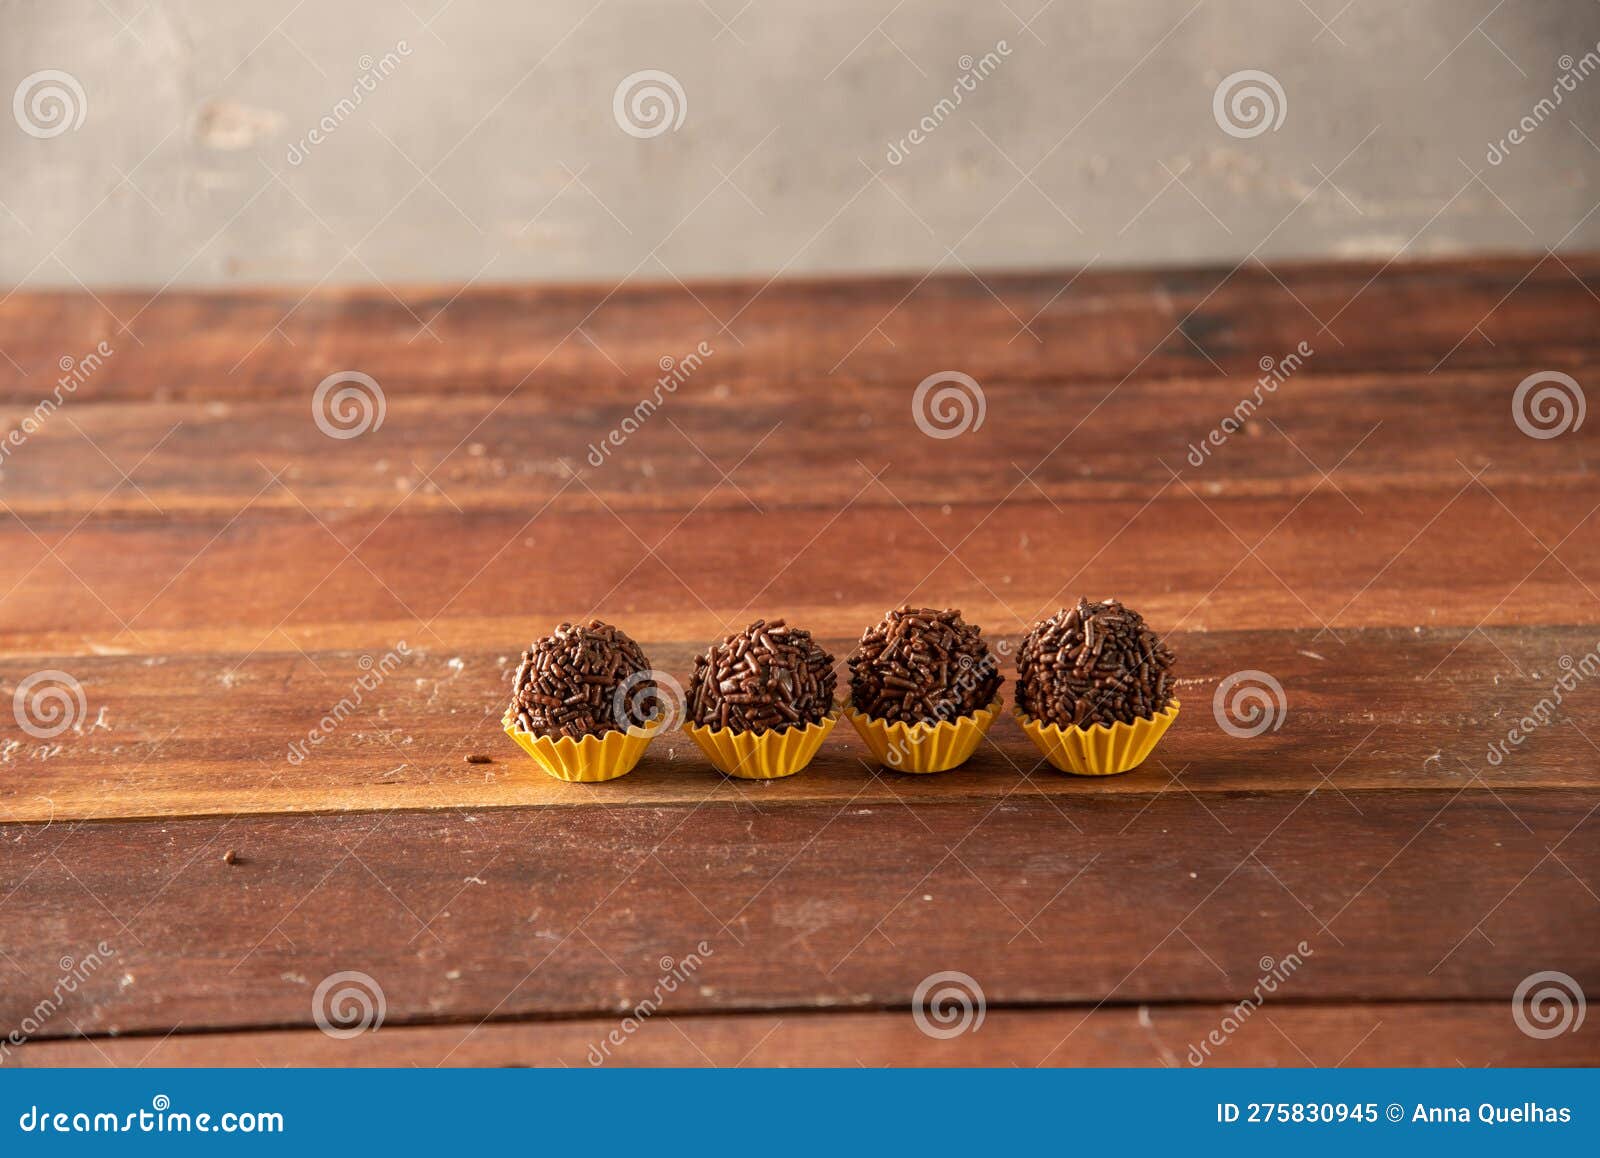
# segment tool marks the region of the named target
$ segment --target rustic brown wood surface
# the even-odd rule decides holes
[[[142,656],[83,656],[71,666],[107,720],[66,742],[15,737],[0,805],[6,820],[42,821],[372,809],[481,808],[535,805],[857,802],[981,800],[1012,792],[1067,800],[1110,793],[1147,797],[1162,789],[1200,793],[1302,790],[1312,785],[1292,768],[1295,752],[1325,751],[1326,788],[1421,787],[1456,789],[1489,774],[1495,787],[1594,787],[1598,755],[1578,726],[1549,727],[1530,734],[1516,758],[1491,768],[1485,754],[1553,683],[1561,655],[1581,656],[1600,644],[1600,630],[1568,626],[1482,629],[1363,629],[1317,638],[1317,630],[1176,632],[1171,640],[1182,656],[1180,722],[1157,751],[1152,775],[1095,780],[1057,775],[1038,764],[1038,754],[1011,717],[1002,717],[968,765],[934,778],[897,774],[868,764],[868,751],[847,723],[839,727],[804,776],[763,783],[729,781],[709,767],[681,732],[658,738],[635,773],[617,782],[575,787],[550,779],[507,743],[499,722],[517,652],[418,648],[376,697],[377,707],[333,731],[306,760],[290,763],[291,747],[350,691],[366,652],[264,652],[241,664],[237,653],[168,656],[153,666]],[[1288,688],[1292,706],[1280,728],[1243,745],[1216,727],[1210,712],[1217,682],[1236,668],[1247,654]],[[692,668],[693,644],[649,644],[652,661],[684,680]],[[219,727],[211,708],[222,699],[250,728]],[[843,637],[825,640],[835,655],[844,656],[852,644]],[[38,655],[25,661],[36,668],[57,664],[60,656]],[[489,755],[492,764],[467,764],[468,755]],[[1020,635],[1001,629],[998,640],[1015,644]],[[1446,745],[1441,720],[1460,741]]]
[[[18,1066],[417,1066],[596,1065],[709,1067],[814,1066],[1179,1066],[1200,1063],[1239,1066],[1521,1066],[1594,1064],[1579,1035],[1541,1042],[1518,1031],[1501,1003],[1393,1003],[1271,1007],[1251,1016],[1225,1046],[1200,1053],[1208,1033],[1233,1010],[1228,1006],[1104,1006],[1097,1009],[989,1009],[979,1030],[942,1040],[922,1034],[903,1012],[652,1017],[619,1046],[606,1042],[616,1018],[393,1028],[342,1041],[312,1030],[59,1040],[23,1045],[12,1056]]]
[[[100,1034],[304,1023],[321,978],[351,968],[376,977],[399,1019],[454,1020],[617,1011],[648,995],[666,959],[705,958],[670,1001],[671,1010],[878,1008],[903,1002],[924,976],[952,968],[974,976],[995,1004],[1221,1001],[1249,992],[1262,971],[1294,951],[1304,959],[1284,989],[1297,999],[1489,999],[1512,992],[1533,960],[1588,965],[1600,943],[1600,914],[1586,890],[1600,869],[1593,794],[1575,790],[1322,790],[1293,792],[1108,794],[1046,800],[1010,782],[983,801],[764,806],[736,796],[714,804],[193,819],[31,827],[5,849],[9,955],[24,977],[49,982],[63,953],[79,958],[103,941],[116,952],[72,995],[75,1028]],[[22,1021],[37,999],[22,985],[0,996],[0,1017]]]
[[[1524,977],[1551,970],[1600,993],[1600,695],[1591,685],[1600,637],[1600,500],[1589,425],[1536,439],[1515,420],[1512,395],[1530,373],[1600,370],[1600,258],[1489,261],[693,286],[202,294],[9,295],[0,305],[0,433],[26,431],[0,455],[0,692],[15,709],[0,726],[0,1031],[29,1039],[3,1055],[16,1064],[589,1064],[586,1054],[692,955],[698,963],[609,1064],[1178,1064],[1290,957],[1296,966],[1206,1064],[1592,1064],[1600,1061],[1597,1025],[1541,1040],[1519,1030],[1512,995]],[[498,730],[510,670],[526,640],[563,620],[599,615],[634,633],[658,667],[686,682],[696,649],[760,615],[815,629],[841,662],[862,627],[904,601],[958,606],[1010,652],[1033,621],[1078,598],[1111,594],[1141,609],[1179,654],[1181,718],[1144,768],[1103,782],[1055,773],[1006,716],[967,767],[932,778],[882,772],[843,723],[806,773],[764,785],[724,780],[681,735],[659,738],[636,773],[607,785],[566,785],[542,776]],[[938,1041],[911,1014],[920,981],[949,970],[968,975],[989,1009],[981,1030]],[[314,420],[312,390],[340,369],[369,373],[384,393],[381,426],[331,439]],[[957,437],[929,438],[913,419],[913,389],[944,369],[978,379],[985,417]],[[383,1028],[345,1041],[316,1031],[319,983],[356,972],[383,994]],[[1213,709],[1220,680],[1265,671],[1284,689],[1277,729],[1231,735]],[[22,728],[41,671],[71,678],[67,729]],[[1301,342],[1309,353],[1220,446],[1194,452]],[[700,342],[710,351],[617,446],[605,443]],[[66,371],[82,379],[56,409],[36,410]]]

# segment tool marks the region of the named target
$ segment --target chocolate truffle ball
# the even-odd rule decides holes
[[[1035,719],[1060,726],[1126,723],[1151,716],[1165,708],[1171,699],[1173,654],[1138,614],[1115,600],[1093,603],[1080,599],[1078,605],[1036,625],[1023,641],[1017,657],[1017,698],[1020,709]]]
[[[997,664],[977,626],[964,623],[959,610],[915,609],[907,607],[889,612],[881,622],[863,632],[858,650],[850,658],[852,707],[868,716],[897,723],[938,723],[973,714],[993,702],[1003,681]]]
[[[810,633],[778,621],[758,620],[743,631],[729,636],[697,658],[689,692],[688,717],[694,724],[719,728],[759,732],[818,723],[832,711],[836,681],[833,657],[815,643]]]
[[[636,642],[618,628],[595,619],[585,625],[562,624],[549,635],[533,642],[523,656],[514,676],[512,699],[504,717],[507,726],[514,724],[532,735],[581,739],[645,722],[627,718],[631,705],[656,694],[652,666]]]

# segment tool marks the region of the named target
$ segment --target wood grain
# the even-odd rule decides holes
[[[927,508],[996,501],[1014,486],[1021,498],[1062,503],[1146,500],[1176,475],[1206,498],[1345,492],[1360,505],[1398,489],[1459,484],[1480,470],[1486,486],[1586,483],[1591,469],[1583,439],[1529,439],[1511,420],[1510,399],[1523,371],[1490,370],[1312,375],[1310,364],[1273,390],[1220,447],[1205,441],[1244,399],[1255,405],[1257,372],[1162,380],[984,380],[985,425],[937,445],[922,436],[913,421],[912,388],[811,378],[788,384],[755,378],[727,381],[712,368],[668,398],[617,448],[606,442],[651,391],[637,380],[599,381],[575,396],[532,381],[511,396],[462,390],[445,398],[404,395],[388,400],[382,425],[357,439],[334,443],[314,423],[309,390],[302,397],[220,402],[101,402],[75,398],[0,464],[0,497],[13,513],[142,518],[231,517],[244,508],[335,517],[522,510],[563,498],[562,510],[606,506],[619,512],[812,508]],[[858,462],[889,473],[862,494]],[[1571,368],[1581,380],[1600,374],[1597,361]]]
[[[1600,780],[1600,690],[1579,686],[1518,744],[1506,738],[1557,685],[1563,656],[1577,660],[1600,646],[1594,627],[1453,630],[1369,630],[1318,639],[1313,631],[1179,633],[1171,641],[1181,658],[1183,714],[1147,768],[1102,782],[1061,775],[1046,765],[1007,713],[968,766],[932,778],[879,771],[850,726],[842,723],[804,774],[763,785],[726,781],[678,732],[660,737],[633,774],[605,785],[569,785],[546,777],[502,735],[499,720],[517,652],[444,651],[420,647],[371,692],[356,683],[384,653],[216,655],[79,657],[71,665],[89,703],[88,727],[44,742],[20,735],[0,743],[0,819],[33,822],[237,813],[644,804],[932,803],[1041,795],[1067,800],[1102,794],[1304,792],[1310,789],[1594,787]],[[1225,734],[1212,713],[1216,684],[1246,660],[1281,681],[1288,709],[1279,728],[1244,742]],[[645,640],[647,653],[660,668],[687,682],[695,644]],[[343,700],[353,710],[317,741],[307,737]],[[842,661],[851,641],[832,638],[825,643]],[[19,671],[57,661],[38,657],[8,666]],[[490,754],[493,765],[467,765],[468,754]],[[1019,636],[1003,632],[996,642],[1014,650]]]
[[[704,966],[629,1046],[628,1062],[1170,1063],[1273,963],[1306,945],[1303,966],[1219,1061],[1594,1063],[1589,1037],[1536,1042],[1515,1031],[1507,1006],[1522,978],[1552,968],[1600,990],[1600,712],[1584,677],[1547,713],[1557,679],[1600,645],[1600,501],[1588,428],[1532,439],[1512,420],[1511,394],[1530,372],[1600,369],[1600,256],[1417,263],[660,286],[80,295],[13,293],[0,304],[0,434],[16,429],[74,359],[83,383],[0,457],[0,697],[37,671],[67,671],[85,692],[77,726],[48,740],[0,725],[0,1031],[34,1016],[65,970],[106,947],[106,961],[51,1010],[19,1061],[218,1059],[581,1064],[589,1041],[704,941]],[[844,726],[805,775],[760,787],[723,781],[677,735],[659,740],[637,772],[608,786],[564,786],[533,772],[497,730],[509,664],[533,634],[592,613],[624,625],[680,680],[707,641],[756,617],[782,615],[819,633],[841,661],[864,626],[906,600],[959,607],[1003,644],[1078,595],[1121,595],[1173,638],[1185,713],[1146,768],[1101,784],[1054,774],[1005,717],[969,767],[931,779],[874,773]],[[950,1044],[923,1038],[906,1013],[919,980],[953,968],[978,978],[991,1008],[985,1031]],[[311,1029],[317,982],[348,969],[381,982],[390,1018],[379,1035],[337,1044]],[[355,368],[376,377],[385,395],[384,424],[353,440],[328,439],[313,420],[310,395],[324,375]],[[917,382],[955,368],[982,382],[985,422],[954,439],[925,438],[910,411]],[[1249,740],[1225,734],[1211,708],[1221,678],[1249,668],[1270,673],[1286,691],[1283,726]],[[289,757],[376,658],[405,640],[412,653],[302,760]],[[713,352],[615,453],[589,456],[699,341]],[[1313,352],[1211,455],[1189,457],[1299,342]]]
[[[1219,1047],[1206,1037],[1234,1012],[1233,1006],[1173,1005],[1025,1010],[989,1008],[977,1029],[940,1041],[920,1032],[907,1011],[814,1014],[673,1016],[662,1012],[623,1035],[615,1018],[378,1029],[350,1039],[336,1039],[316,1031],[238,1032],[32,1043],[16,1049],[7,1061],[18,1067],[329,1066],[685,1066],[689,1067],[858,1066],[1181,1066],[1195,1064],[1230,1066],[1423,1066],[1445,1062],[1467,1066],[1572,1066],[1600,1064],[1595,1036],[1575,1033],[1539,1041],[1517,1030],[1504,1003],[1355,1003],[1332,1005],[1276,1005],[1253,1014]]]
[[[1081,594],[1118,594],[1163,630],[1553,624],[1589,621],[1598,605],[1584,576],[1600,573],[1600,538],[1586,532],[1600,503],[1592,486],[1482,489],[1464,474],[1457,485],[1390,493],[1370,517],[1339,495],[1203,500],[1185,491],[1152,501],[1110,501],[1063,508],[1040,499],[963,505],[920,515],[902,508],[808,510],[777,517],[753,510],[635,513],[624,519],[597,509],[328,520],[270,512],[246,519],[17,523],[0,516],[0,590],[8,590],[0,648],[13,654],[364,649],[406,638],[429,646],[511,648],[536,626],[597,614],[641,637],[711,639],[761,616],[783,616],[828,636],[847,638],[906,600],[957,606],[991,631],[1019,631]]]
[[[1566,365],[1600,356],[1594,323],[1600,319],[1600,261],[1589,255],[1380,264],[1311,264],[1129,272],[1063,271],[1033,275],[702,283],[687,292],[677,284],[544,288],[502,287],[409,289],[400,301],[385,289],[71,294],[16,293],[0,305],[0,342],[22,368],[0,367],[5,400],[31,405],[58,380],[61,357],[81,358],[105,339],[115,353],[80,391],[92,399],[250,400],[268,396],[303,398],[328,373],[354,368],[373,375],[393,394],[438,395],[463,389],[505,392],[533,380],[545,389],[589,391],[598,381],[657,378],[660,357],[681,358],[703,340],[712,344],[718,376],[776,381],[839,373],[906,391],[926,374],[955,365],[986,378],[1154,379],[1212,374],[1214,365],[1253,378],[1261,356],[1280,357],[1305,339],[1316,352],[1314,373],[1358,373],[1370,370]]]
[[[1165,793],[1145,800],[1111,793],[1050,801],[1020,791],[1000,800],[938,804],[630,806],[35,826],[0,830],[8,939],[0,1024],[19,1024],[53,986],[66,959],[109,954],[33,1036],[311,1025],[314,988],[333,972],[360,970],[383,988],[391,1023],[609,1014],[637,1005],[672,965],[699,956],[699,965],[672,994],[671,1012],[905,1007],[920,980],[943,969],[969,973],[995,1005],[1237,1001],[1292,953],[1302,961],[1273,1000],[1506,1000],[1534,964],[1565,971],[1589,991],[1600,985],[1600,806],[1592,791],[1323,790],[1295,795]]]

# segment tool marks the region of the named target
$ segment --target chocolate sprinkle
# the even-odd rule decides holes
[[[1017,697],[1019,707],[1033,718],[1060,726],[1123,723],[1150,717],[1165,708],[1171,699],[1173,654],[1139,614],[1112,600],[1093,603],[1080,599],[1078,605],[1040,623],[1025,638],[1017,655]]]
[[[729,636],[697,658],[689,690],[688,717],[693,723],[704,726],[758,732],[815,724],[832,712],[836,682],[833,657],[815,643],[809,631],[790,627],[781,620],[758,620],[743,631]]]
[[[635,693],[654,695],[657,686],[647,673],[654,670],[638,645],[617,627],[592,619],[585,627],[562,623],[550,636],[534,641],[522,657],[514,677],[512,698],[504,720],[533,735],[579,739],[625,728],[634,722],[618,716],[627,712],[621,701]],[[617,695],[625,683],[631,695]]]
[[[936,723],[970,715],[992,704],[1004,680],[979,628],[962,622],[960,610],[913,609],[909,607],[889,612],[881,622],[863,632],[858,650],[850,658],[852,706],[870,717],[901,723]]]

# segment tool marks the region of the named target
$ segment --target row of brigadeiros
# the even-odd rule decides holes
[[[632,770],[655,735],[679,723],[719,771],[742,779],[772,779],[798,773],[811,761],[843,712],[880,764],[899,772],[932,773],[957,767],[973,754],[1002,707],[999,663],[977,627],[964,622],[959,611],[903,607],[866,630],[848,662],[850,700],[842,708],[835,703],[834,658],[805,630],[778,620],[760,620],[714,644],[698,657],[686,693],[674,678],[654,668],[636,641],[615,626],[594,619],[585,625],[563,624],[522,653],[503,721],[507,734],[552,776],[569,781],[609,781]],[[1080,601],[1036,625],[1024,638],[1016,656],[1016,715],[1025,733],[1055,768],[1082,775],[1107,775],[1131,770],[1145,759],[1178,714],[1170,650],[1139,614],[1115,600]]]

